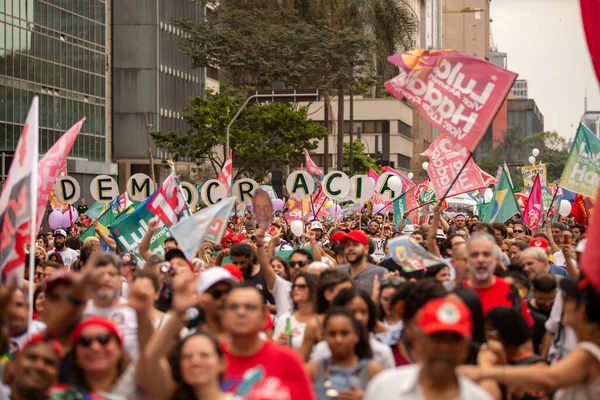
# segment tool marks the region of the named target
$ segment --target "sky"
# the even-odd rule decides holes
[[[584,98],[587,90],[588,110],[600,111],[600,91],[587,48],[580,14],[579,1],[575,0],[494,0],[490,2],[492,23],[491,28],[498,51],[507,53],[508,69],[519,74],[518,79],[527,79],[529,86],[529,97],[535,100],[545,120],[545,131],[556,131],[568,139],[573,136],[584,110]]]

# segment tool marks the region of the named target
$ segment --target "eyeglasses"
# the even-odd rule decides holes
[[[208,292],[211,296],[213,299],[218,300],[224,295],[228,294],[230,291],[229,287],[228,289],[222,290],[209,290]]]
[[[102,346],[103,346],[107,345],[110,341],[113,335],[109,334],[103,334],[105,335],[101,335],[93,337],[86,336],[82,336],[77,339],[77,344],[78,344],[83,347],[89,347],[96,341]]]
[[[249,303],[239,304],[241,303],[231,303],[226,305],[226,310],[230,311],[235,312],[242,308],[247,312],[256,311],[259,309],[259,306],[255,304]]]
[[[514,233],[524,233],[524,231],[522,230],[513,230]]]
[[[299,289],[307,289],[308,287],[308,285],[306,284],[293,284],[292,286],[292,290],[296,288]]]
[[[291,268],[295,268],[296,266],[296,265],[301,268],[307,265],[307,261],[290,261],[289,265],[290,265]]]

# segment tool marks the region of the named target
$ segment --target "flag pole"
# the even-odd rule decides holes
[[[542,228],[546,227],[545,226],[545,221],[548,216],[549,213],[553,206],[553,203],[560,188],[560,186],[555,184],[556,188],[551,201],[550,206],[546,211],[545,215],[543,219]]]
[[[35,138],[33,148],[28,150],[33,153],[33,161],[31,177],[30,198],[31,219],[30,226],[30,233],[29,270],[29,279],[28,296],[29,300],[28,317],[28,329],[27,334],[29,339],[32,334],[33,309],[34,303],[33,299],[34,295],[35,249],[36,249],[37,217],[38,178],[39,146],[39,115],[38,96],[33,98],[32,106],[36,114],[34,119],[35,123],[31,133]]]

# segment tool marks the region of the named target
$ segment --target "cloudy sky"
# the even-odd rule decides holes
[[[509,69],[519,74],[519,79],[527,79],[529,83],[529,97],[535,100],[545,119],[545,131],[555,130],[568,139],[573,135],[584,110],[584,95],[587,90],[588,102],[588,110],[600,111],[600,98],[599,87],[591,63],[584,35],[578,0],[495,0],[491,2],[492,32],[499,51],[507,53]]]

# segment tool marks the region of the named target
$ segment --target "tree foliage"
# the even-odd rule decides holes
[[[322,125],[307,118],[307,107],[295,109],[291,103],[273,103],[271,104],[249,104],[230,128],[230,146],[233,151],[233,156],[236,178],[243,176],[251,177],[259,181],[263,180],[273,167],[284,168],[290,165],[299,165],[303,160],[303,149],[314,150],[317,146],[317,142],[325,137],[326,131]],[[184,112],[184,117],[189,127],[187,134],[181,136],[174,132],[151,132],[152,137],[158,147],[162,147],[175,155],[175,161],[188,157],[198,164],[208,159],[217,175],[224,163],[223,150],[226,139],[226,127],[247,98],[247,90],[223,86],[218,94],[208,89],[204,98],[198,97],[192,98],[190,107]]]
[[[363,142],[356,138],[353,143],[352,171],[352,175],[365,174],[368,172],[369,168],[373,168],[376,172],[380,170],[376,163],[376,160],[365,153],[365,148]],[[343,147],[344,148],[343,155],[343,161],[344,171],[349,174],[350,172],[350,142],[344,142]]]

